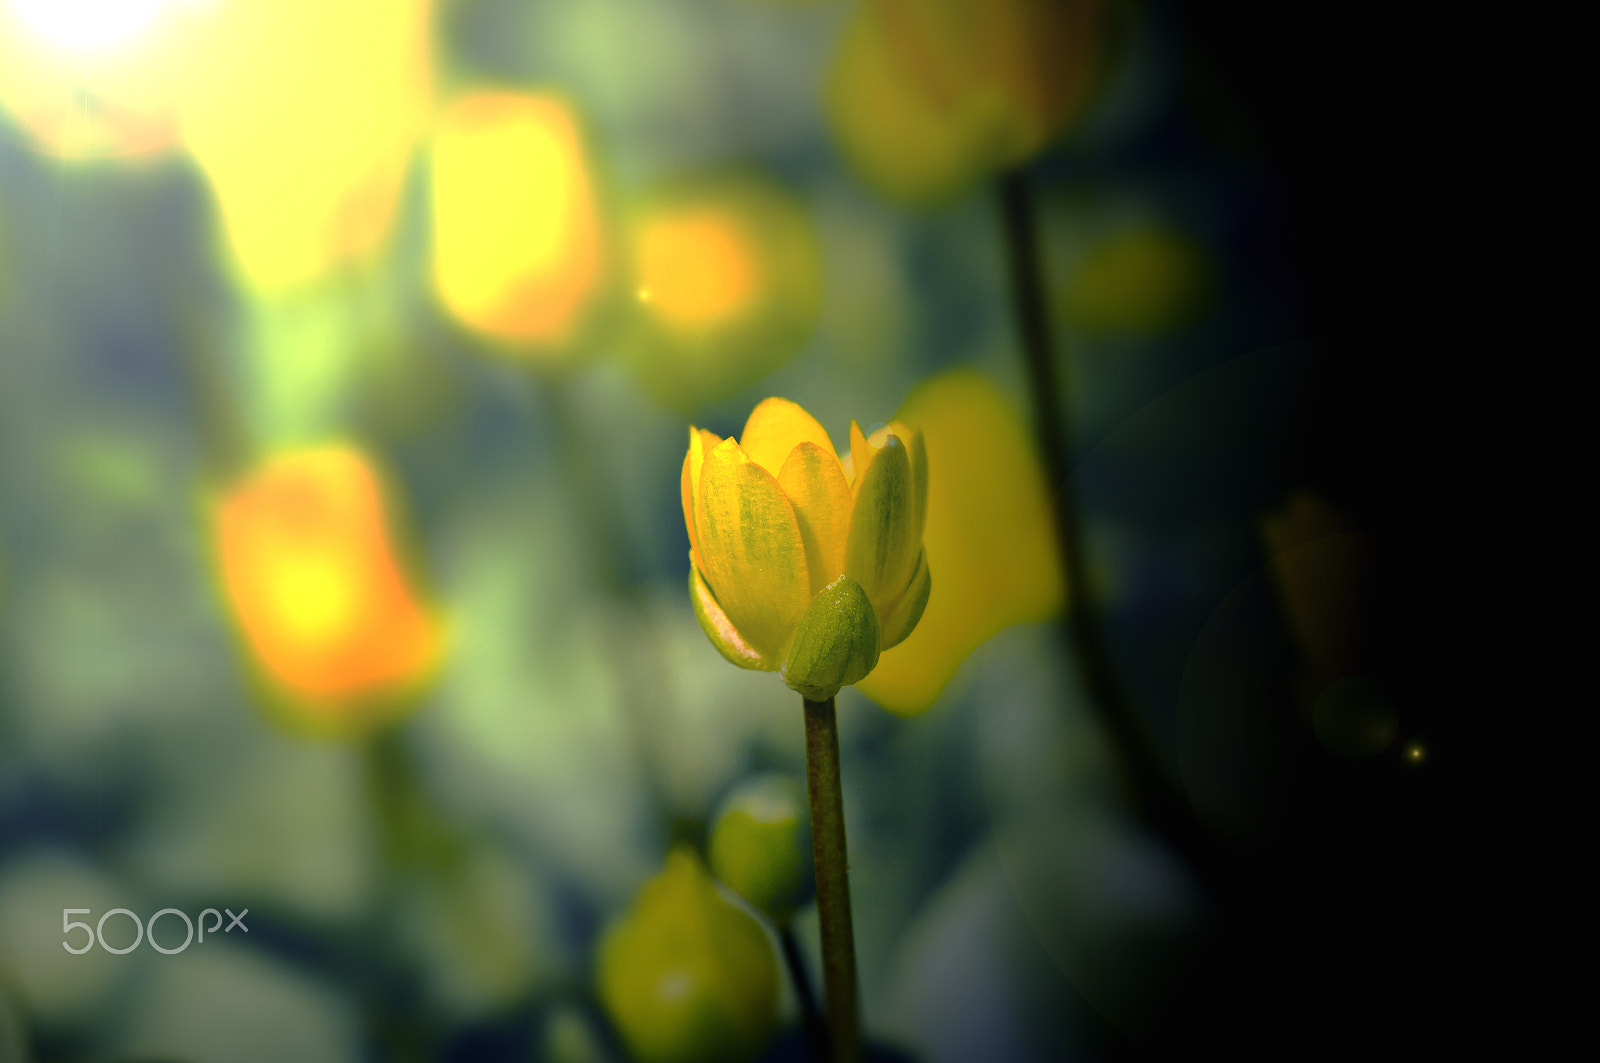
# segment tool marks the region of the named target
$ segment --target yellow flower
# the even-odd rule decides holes
[[[430,40],[431,0],[353,0],[332,5],[318,0],[232,0],[213,4],[171,60],[183,70],[179,108],[182,143],[206,177],[238,278],[256,294],[287,292],[375,262],[388,252],[417,144],[433,105],[434,53]]]
[[[438,664],[442,648],[442,627],[404,572],[387,526],[382,485],[376,470],[360,451],[342,444],[278,454],[217,497],[211,513],[222,588],[243,639],[278,691],[296,704],[292,721],[310,730],[340,733],[359,729],[397,706],[393,698],[424,683]]]
[[[796,403],[770,397],[754,409],[739,441],[692,427],[680,487],[691,547],[691,596],[700,625],[725,657],[741,667],[782,672],[787,685],[813,700],[824,700],[868,675],[882,651],[899,643],[914,629],[927,603],[931,584],[922,538],[927,507],[928,464],[922,435],[895,421],[868,438],[852,421],[849,453],[841,462],[822,426]]]
[[[826,103],[831,123],[846,157],[865,180],[882,193],[911,203],[931,203],[955,197],[993,170],[1022,163],[1086,117],[1108,65],[1112,9],[1102,0],[865,0],[843,29],[839,53],[827,82]]]
[[[643,886],[629,911],[608,928],[601,941],[597,965],[599,995],[634,1059],[651,1063],[685,1061],[733,1063],[755,1057],[770,1039],[778,1021],[778,969],[772,950],[757,920],[722,897],[701,862],[685,848],[671,851],[663,871]]]
[[[578,341],[600,301],[606,263],[599,197],[578,119],[569,104],[558,96],[479,91],[457,97],[440,115],[432,143],[431,182],[433,205],[433,282],[440,301],[459,322],[507,346],[509,354],[548,364],[567,363],[583,355]]]

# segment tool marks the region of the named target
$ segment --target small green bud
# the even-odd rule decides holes
[[[601,998],[632,1057],[643,1063],[736,1063],[756,1057],[770,1039],[777,1021],[779,972],[772,948],[758,921],[722,896],[699,859],[686,849],[673,849],[663,871],[642,887],[631,908],[608,928],[601,942],[598,960],[598,987]]]
[[[807,799],[803,786],[788,776],[768,773],[739,785],[722,804],[709,837],[709,856],[712,873],[752,905],[769,916],[780,927],[786,924],[795,909],[806,903],[815,892],[813,855]]]
[[[840,687],[858,682],[876,667],[880,652],[878,619],[871,601],[858,583],[846,574],[828,584],[813,597],[801,618],[782,671],[786,684],[810,700],[823,701],[833,697]]]

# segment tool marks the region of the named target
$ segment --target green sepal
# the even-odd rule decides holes
[[[824,701],[834,696],[840,687],[858,682],[876,666],[880,653],[878,620],[871,601],[858,583],[848,576],[841,576],[814,595],[803,614],[790,647],[782,672],[787,685],[812,701]]]

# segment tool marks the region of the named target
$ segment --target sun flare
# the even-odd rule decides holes
[[[195,0],[8,0],[16,16],[28,28],[50,45],[75,53],[102,53],[130,44],[144,34],[166,9],[192,5]]]

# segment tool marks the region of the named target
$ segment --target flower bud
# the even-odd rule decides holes
[[[807,798],[802,786],[786,775],[766,774],[741,784],[727,797],[717,815],[710,835],[709,854],[711,868],[716,877],[780,926],[787,923],[794,910],[808,902],[815,888]]]
[[[607,930],[600,945],[598,976],[600,997],[633,1057],[643,1063],[733,1063],[755,1057],[769,1040],[777,1021],[778,973],[773,951],[758,921],[721,896],[702,863],[686,849],[675,849],[668,857],[665,869],[642,888],[630,910]]]

